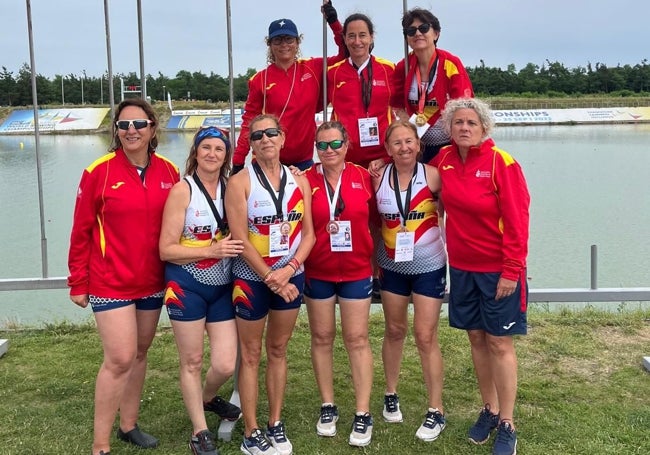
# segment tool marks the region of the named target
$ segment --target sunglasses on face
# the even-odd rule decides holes
[[[271,44],[276,45],[280,45],[284,43],[289,44],[293,44],[296,42],[296,38],[292,36],[282,35],[281,36],[277,36],[273,38],[270,40]]]
[[[428,23],[424,23],[416,27],[415,26],[411,26],[403,29],[404,34],[411,37],[415,36],[415,35],[418,30],[421,34],[425,34],[430,30],[432,26]]]
[[[268,129],[261,130],[257,130],[251,133],[250,136],[250,140],[253,141],[258,141],[262,139],[264,134],[265,135],[269,138],[273,137],[277,137],[280,133],[280,132],[278,128],[266,128]]]
[[[326,141],[319,141],[315,142],[317,150],[322,151],[326,151],[329,146],[332,150],[337,150],[341,148],[343,145],[343,140],[333,140],[328,142]]]
[[[145,119],[137,119],[133,120],[120,120],[116,121],[117,128],[126,131],[131,127],[136,128],[134,129],[138,130],[142,129],[153,123],[151,120]]]

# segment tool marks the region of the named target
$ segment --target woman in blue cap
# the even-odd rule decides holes
[[[282,164],[295,166],[303,170],[309,168],[313,162],[314,147],[313,143],[316,129],[315,114],[322,109],[322,85],[323,62],[322,58],[298,58],[300,44],[302,40],[295,23],[288,18],[274,20],[269,26],[267,41],[269,66],[258,72],[249,80],[249,92],[242,119],[242,125],[233,157],[233,173],[239,171],[243,166],[250,149],[249,138],[249,126],[252,119],[261,114],[273,114],[280,120],[286,131],[286,141],[281,153],[280,160]],[[338,55],[328,58],[328,64],[332,64],[345,58],[346,50],[342,35],[343,29],[331,1],[326,0],[321,9],[334,35],[338,50]]]

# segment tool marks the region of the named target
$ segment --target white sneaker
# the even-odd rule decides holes
[[[335,436],[337,432],[336,423],[339,417],[338,410],[336,406],[328,403],[321,407],[319,420],[317,421],[316,426],[317,434],[320,436],[331,437]]]
[[[277,420],[272,427],[268,427],[266,435],[269,440],[279,455],[292,455],[292,445],[286,436],[286,431],[283,422]]]
[[[254,429],[250,437],[244,437],[240,448],[241,452],[247,455],[277,455],[277,452],[265,435],[258,429]]]
[[[399,403],[399,399],[398,394],[395,393],[391,394],[386,394],[384,397],[384,405],[382,414],[386,422],[393,423],[398,423],[403,421],[403,417],[400,408]]]
[[[438,438],[438,437],[446,425],[446,420],[443,414],[436,408],[429,408],[422,425],[418,429],[415,436],[424,441],[430,442]]]
[[[368,413],[361,415],[355,415],[351,433],[349,439],[349,445],[353,446],[362,447],[369,445],[372,437],[373,421],[372,416]]]

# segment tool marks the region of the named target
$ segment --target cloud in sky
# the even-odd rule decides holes
[[[459,56],[466,66],[506,67],[513,63],[518,71],[528,63],[543,65],[546,61],[559,62],[570,68],[600,63],[610,66],[640,63],[649,57],[650,28],[646,23],[650,13],[650,2],[639,0],[547,0],[543,2],[520,0],[476,0],[407,2],[409,8],[418,6],[430,9],[440,19],[442,30],[438,46]],[[142,0],[145,73],[173,77],[180,70],[211,72],[225,76],[228,72],[225,0]],[[31,4],[36,72],[48,77],[71,73],[98,76],[107,70],[107,59],[103,1],[74,0],[60,1],[32,0]],[[302,56],[322,55],[322,17],[319,11],[321,0],[289,0],[270,2],[263,0],[231,0],[233,64],[235,74],[244,74],[248,68],[263,68],[266,64],[266,46],[264,42],[270,20],[287,17],[295,21],[304,37]],[[375,54],[394,61],[404,58],[404,44],[400,25],[403,3],[398,0],[332,0],[341,20],[353,12],[361,12],[370,16],[375,26]],[[140,72],[136,1],[109,0],[109,10],[113,73]],[[28,39],[26,2],[18,0],[2,0],[3,25],[0,29],[0,65],[15,73],[30,60]],[[334,52],[331,34],[328,29],[328,44],[330,53]]]

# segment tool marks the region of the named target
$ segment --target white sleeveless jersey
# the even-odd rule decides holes
[[[423,164],[417,162],[417,171],[411,182],[411,199],[407,214],[406,227],[407,231],[415,233],[413,261],[394,262],[395,252],[396,235],[402,228],[402,218],[396,200],[396,195],[390,184],[391,180],[393,164],[387,166],[376,194],[377,207],[381,218],[381,232],[383,242],[377,248],[377,256],[378,264],[383,268],[396,272],[406,274],[415,274],[429,272],[442,268],[446,263],[446,255],[438,224],[437,205],[431,192],[427,185],[425,169]],[[403,207],[406,197],[406,191],[401,191],[400,196]]]
[[[304,213],[304,203],[302,193],[297,182],[287,167],[283,165],[283,171],[287,177],[283,198],[281,202],[282,216],[278,217],[273,199],[259,179],[253,167],[250,163],[247,167],[250,180],[250,192],[247,202],[248,226],[248,236],[249,240],[268,265],[274,269],[283,268],[294,257],[301,240],[301,230]],[[270,225],[288,221],[291,227],[289,234],[289,251],[287,255],[276,257],[269,257],[269,247]],[[260,277],[254,272],[242,258],[237,257],[233,265],[233,272],[235,276],[256,281],[261,281]],[[296,274],[302,273],[303,267],[301,266]]]
[[[192,247],[209,246],[213,239],[220,241],[225,236],[219,229],[216,219],[206,198],[190,175],[183,179],[189,184],[191,193],[190,201],[185,213],[185,224],[180,240],[181,245]],[[232,282],[231,269],[232,259],[228,258],[221,259],[205,259],[180,266],[189,273],[199,282],[210,285],[223,285]],[[220,182],[217,188],[217,198],[214,202],[220,217],[224,218],[223,195],[225,189]]]

